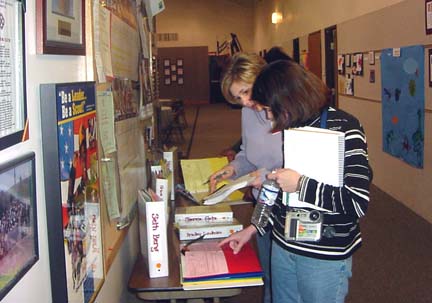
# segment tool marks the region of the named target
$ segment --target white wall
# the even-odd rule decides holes
[[[210,52],[216,52],[217,40],[221,43],[225,40],[231,40],[230,33],[236,34],[244,51],[252,51],[253,23],[253,5],[243,6],[233,1],[223,0],[164,0],[166,9],[156,16],[156,28],[158,33],[178,33],[179,40],[171,42],[158,41],[158,47],[172,47],[208,46]]]
[[[289,1],[277,0],[257,1],[255,15],[255,38],[254,45],[256,49],[268,48],[274,45],[282,45],[289,54],[292,50],[292,39],[300,37],[301,50],[306,48],[308,34],[319,30],[323,32],[325,28],[334,25],[338,25],[337,33],[338,39],[338,53],[347,53],[359,51],[376,50],[388,47],[399,47],[417,44],[424,44],[428,49],[432,40],[431,36],[425,36],[424,23],[424,0],[355,0],[350,1],[338,0],[321,0],[311,1],[293,0]],[[432,223],[432,211],[430,205],[431,186],[432,170],[430,165],[432,161],[430,133],[431,113],[430,101],[431,90],[427,83],[427,68],[425,68],[425,102],[424,169],[417,169],[396,158],[382,151],[382,133],[380,91],[378,87],[378,97],[372,98],[366,95],[360,100],[346,96],[339,96],[339,106],[359,118],[365,129],[368,138],[369,154],[370,161],[374,170],[374,184],[401,202],[428,221]],[[281,11],[285,20],[280,24],[274,25],[270,23],[271,11]],[[322,46],[325,39],[322,33]],[[323,63],[323,77],[325,76]]]
[[[296,0],[267,0],[256,2],[255,9],[254,29],[255,29],[254,49],[258,50],[271,47],[275,45],[283,46],[287,50],[292,50],[292,39],[317,31],[344,21],[352,19],[397,3],[403,0],[316,0],[312,1]],[[271,13],[275,11],[281,12],[283,16],[283,22],[275,25],[271,23]]]
[[[54,83],[94,80],[87,77],[85,57],[78,56],[36,55],[35,0],[28,0],[27,5],[27,10],[25,18],[26,28],[25,32],[27,80],[27,104],[30,132],[30,139],[26,142],[11,147],[0,152],[0,164],[8,161],[28,152],[33,151],[36,155],[36,175],[37,211],[39,250],[39,260],[12,289],[2,301],[2,303],[48,303],[52,301],[51,296],[50,275],[48,250],[47,223],[45,209],[45,204],[42,149],[39,98],[39,84],[44,83]],[[121,302],[120,298],[127,292],[127,280],[138,250],[137,243],[137,229],[136,224],[131,229],[114,263],[116,264],[110,272],[100,293],[105,299],[100,303],[116,303]],[[119,284],[114,289],[111,285]]]

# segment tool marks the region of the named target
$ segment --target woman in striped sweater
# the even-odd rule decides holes
[[[322,234],[318,241],[305,241],[293,240],[285,235],[286,216],[288,211],[309,211],[313,208],[293,209],[284,204],[280,196],[273,207],[269,225],[264,229],[252,225],[222,241],[221,246],[228,242],[236,253],[257,232],[264,234],[271,231],[274,238],[271,259],[271,274],[273,303],[298,302],[306,303],[343,302],[348,292],[348,281],[351,276],[352,255],[361,245],[361,237],[359,219],[365,215],[369,200],[369,188],[372,176],[368,161],[366,137],[359,121],[351,115],[343,111],[329,107],[329,91],[320,79],[294,62],[286,61],[277,61],[265,67],[258,76],[253,87],[252,99],[260,104],[261,108],[266,111],[267,117],[273,121],[274,130],[305,126],[319,127],[323,125],[328,129],[345,132],[345,149],[343,186],[338,187],[323,183],[290,169],[278,169],[266,177],[276,180],[284,192],[292,193],[297,191],[302,201],[325,208],[328,212],[321,212],[322,222]]]

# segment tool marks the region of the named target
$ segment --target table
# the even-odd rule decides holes
[[[147,264],[141,255],[138,257],[129,280],[128,287],[130,292],[135,293],[136,297],[145,300],[170,300],[171,303],[175,303],[177,299],[186,299],[188,303],[203,303],[205,298],[213,298],[214,303],[220,302],[220,298],[238,295],[241,293],[241,288],[231,288],[204,290],[191,290],[187,291],[183,290],[180,281],[180,258],[179,241],[172,224],[172,217],[168,229],[168,243],[169,265],[169,276],[161,278],[149,278]],[[247,204],[232,205],[234,215],[238,220],[244,224],[249,221],[253,208],[252,204],[246,203]],[[179,198],[175,201],[177,206],[184,206],[190,204],[184,198]]]

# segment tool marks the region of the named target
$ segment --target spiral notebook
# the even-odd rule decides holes
[[[284,131],[284,167],[292,169],[306,176],[314,179],[318,181],[338,187],[343,185],[344,162],[345,142],[345,133],[327,129],[311,127],[303,127],[299,128],[289,129]],[[283,193],[283,200],[291,207],[307,207],[325,211],[320,205],[315,205],[298,200],[300,196],[296,193]]]

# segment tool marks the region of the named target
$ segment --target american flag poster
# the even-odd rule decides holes
[[[98,281],[103,279],[103,274],[100,218],[98,160],[96,130],[96,111],[95,88],[94,83],[75,83],[56,86],[57,122],[58,152],[62,210],[63,216],[63,231],[64,235],[68,298],[70,302],[89,302],[96,288]]]

